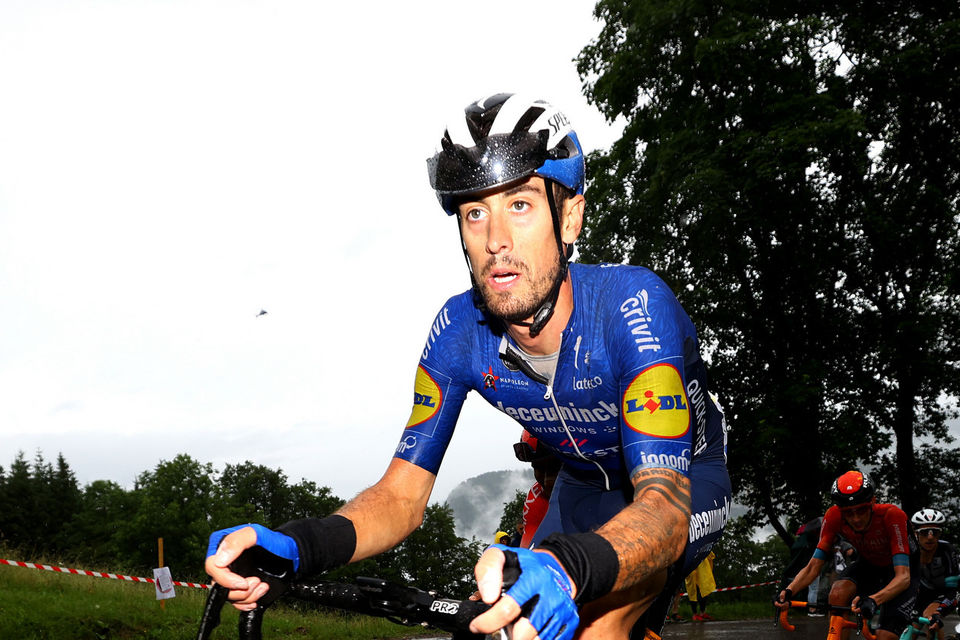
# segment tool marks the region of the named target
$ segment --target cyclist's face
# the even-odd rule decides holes
[[[463,239],[473,268],[475,279],[488,307],[493,314],[508,321],[523,321],[531,317],[549,293],[561,271],[563,258],[558,250],[544,179],[535,176],[523,182],[511,184],[499,190],[477,194],[474,199],[460,204],[459,209]],[[564,204],[564,224],[561,230],[563,242],[573,242],[579,232],[579,217],[573,224],[569,212],[576,207],[582,212],[582,196],[576,196]]]
[[[925,527],[917,529],[917,537],[920,545],[925,551],[934,551],[938,545],[941,529],[934,527]]]
[[[841,508],[841,514],[845,521],[856,531],[862,531],[866,529],[869,524],[872,514],[873,502],[844,508]]]

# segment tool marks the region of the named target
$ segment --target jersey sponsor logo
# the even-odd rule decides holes
[[[690,462],[690,449],[686,448],[679,455],[663,453],[662,454],[641,452],[640,457],[642,467],[647,468],[669,468],[686,474],[689,470]]]
[[[724,504],[713,509],[692,514],[691,515],[689,526],[689,541],[692,543],[701,538],[720,531],[724,528],[726,522],[729,516],[731,505],[727,497],[723,497]]]
[[[590,408],[579,408],[572,405],[559,407],[559,415],[572,429],[577,430],[572,424],[579,423],[600,423],[610,421],[618,416],[617,406],[600,400],[599,406]],[[520,407],[506,406],[501,402],[497,402],[495,406],[499,410],[524,423],[560,423],[557,410],[553,406],[535,407]],[[595,429],[587,430],[580,428],[581,432],[596,433]]]
[[[418,366],[415,382],[413,408],[406,427],[413,427],[431,419],[438,412],[442,398],[442,392],[437,384],[422,366]]]
[[[636,345],[638,352],[651,351],[660,351],[660,338],[653,335],[650,325],[652,318],[648,308],[649,296],[646,289],[642,289],[633,297],[627,299],[621,304],[620,309]]]
[[[406,452],[406,451],[415,447],[417,443],[417,438],[413,435],[406,435],[400,442],[396,450],[396,454],[402,454]]]
[[[691,379],[687,386],[687,395],[693,408],[694,418],[696,425],[694,455],[698,455],[706,449],[706,410],[705,395],[697,379]]]
[[[487,372],[481,372],[483,380],[483,389],[491,389],[495,392],[497,390],[496,383],[499,377],[492,372],[492,366],[489,366]]]
[[[628,387],[623,397],[623,410],[624,420],[628,427],[642,434],[666,438],[674,438],[686,434],[689,428],[689,413],[681,377],[677,369],[670,364],[660,363],[649,367],[638,374]]]
[[[448,308],[444,307],[444,309],[439,313],[431,327],[421,359],[426,360],[434,344],[444,329],[450,324]]]
[[[599,376],[595,376],[591,378],[573,378],[572,388],[575,390],[591,390],[602,386],[604,380]]]

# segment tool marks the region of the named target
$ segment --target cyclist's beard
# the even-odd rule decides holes
[[[533,315],[550,295],[554,287],[558,287],[565,276],[563,264],[564,257],[557,253],[557,260],[549,271],[533,277],[527,264],[520,260],[510,256],[498,260],[491,256],[477,281],[486,306],[491,314],[508,323],[512,323],[525,321]],[[521,291],[493,292],[487,283],[487,273],[496,266],[508,266],[522,275],[525,285]]]

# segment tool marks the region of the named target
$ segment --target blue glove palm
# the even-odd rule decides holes
[[[507,565],[515,563],[519,565],[520,574],[516,582],[506,593],[520,605],[523,611],[522,616],[528,618],[531,624],[537,631],[540,640],[572,640],[579,622],[578,610],[572,596],[573,586],[564,569],[551,555],[497,544],[492,546],[504,552],[507,558]]]

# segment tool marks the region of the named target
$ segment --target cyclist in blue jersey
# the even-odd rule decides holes
[[[493,608],[473,621],[471,631],[486,634],[512,624],[513,639],[629,638],[633,629],[659,631],[670,598],[682,580],[708,553],[720,536],[730,508],[731,490],[727,471],[725,422],[709,388],[694,326],[667,285],[648,269],[621,265],[583,265],[569,262],[585,211],[583,150],[566,116],[548,102],[501,93],[473,102],[448,125],[436,154],[427,161],[430,181],[444,210],[456,219],[473,289],[448,299],[431,327],[415,376],[412,413],[383,478],[328,518],[293,521],[273,531],[257,525],[243,525],[212,534],[205,568],[216,581],[232,589],[230,598],[239,609],[252,609],[269,588],[254,577],[245,578],[229,571],[229,565],[244,549],[257,545],[290,560],[297,575],[317,573],[385,551],[399,543],[419,525],[466,395],[471,389],[515,420],[563,463],[532,550],[493,545],[480,557],[475,570],[480,594]],[[520,571],[515,583],[503,589],[504,568]]]

